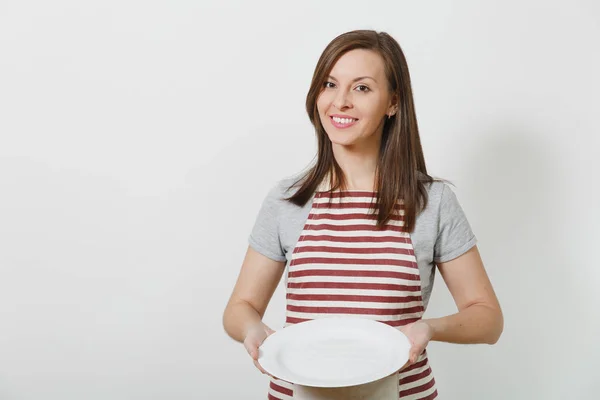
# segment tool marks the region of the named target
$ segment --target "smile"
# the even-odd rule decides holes
[[[340,129],[347,128],[354,125],[358,120],[359,119],[349,118],[330,117],[330,119],[335,127]]]

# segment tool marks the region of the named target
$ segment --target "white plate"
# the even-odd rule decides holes
[[[289,326],[272,334],[264,341],[259,350],[259,364],[271,375],[288,382],[305,386],[320,387],[344,387],[365,384],[385,377],[398,371],[408,360],[410,345],[409,339],[398,329],[376,321],[355,317],[331,317],[304,322]]]

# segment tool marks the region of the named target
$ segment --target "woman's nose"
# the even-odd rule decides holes
[[[349,108],[352,106],[351,102],[350,97],[346,92],[340,91],[336,97],[334,101],[334,106],[338,109]]]

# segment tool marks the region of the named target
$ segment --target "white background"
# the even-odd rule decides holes
[[[0,1],[0,400],[76,399],[266,399],[267,380],[255,370],[242,346],[226,337],[220,320],[244,256],[248,236],[262,200],[273,183],[306,167],[315,151],[314,135],[303,106],[316,60],[329,41],[344,31],[363,28],[387,31],[399,41],[408,58],[426,160],[431,174],[451,180],[479,240],[481,252],[505,313],[505,330],[499,344],[471,346],[431,343],[429,353],[442,399],[590,399],[600,391],[598,223],[600,127],[600,6],[595,0],[563,1],[294,2],[154,1]],[[426,317],[442,316],[456,311],[442,279],[438,279]],[[284,316],[283,291],[279,288],[264,319],[274,328],[281,328]]]

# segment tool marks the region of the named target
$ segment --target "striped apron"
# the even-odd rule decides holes
[[[368,210],[375,199],[375,193],[366,191],[348,191],[329,193],[317,190],[308,217],[292,255],[286,278],[286,326],[311,320],[333,316],[352,316],[372,319],[398,328],[421,319],[424,312],[418,266],[409,233],[403,231],[403,210],[401,200],[396,206],[397,212],[381,231],[376,226],[376,216]],[[399,382],[398,399],[434,399],[438,394],[426,352],[423,352],[414,364],[396,374]],[[271,379],[268,396],[269,400],[285,400],[294,398],[294,385],[278,379]]]

